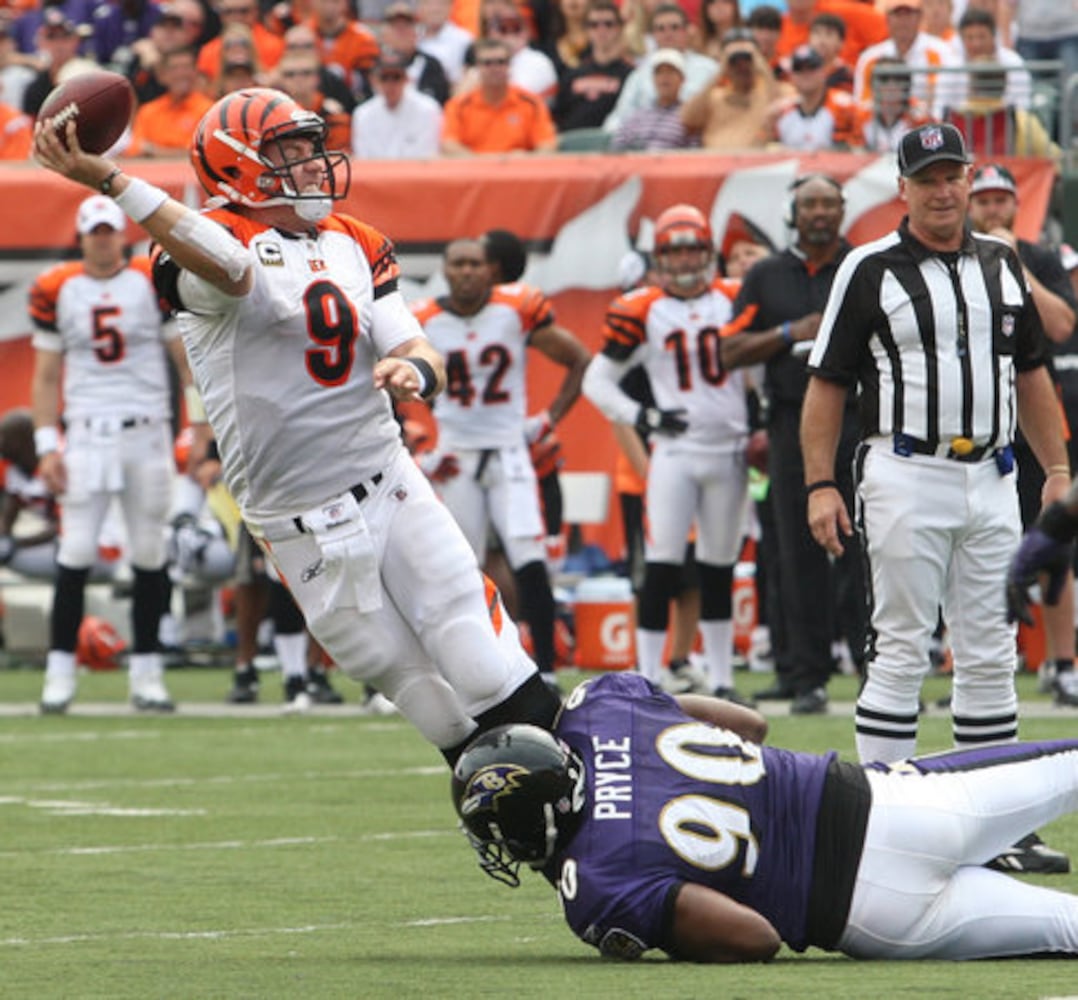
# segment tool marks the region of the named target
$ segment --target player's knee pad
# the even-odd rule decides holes
[[[644,630],[660,631],[665,630],[669,617],[669,602],[677,594],[681,566],[676,564],[648,562],[645,568],[644,582],[639,602],[638,617],[639,626]]]
[[[700,591],[700,616],[702,620],[729,620],[732,615],[732,600],[733,566],[721,566],[698,562],[697,567]]]
[[[470,738],[476,725],[465,711],[453,690],[444,679],[428,668],[397,668],[383,672],[371,682],[386,697],[390,699],[429,742],[440,748],[455,747]]]

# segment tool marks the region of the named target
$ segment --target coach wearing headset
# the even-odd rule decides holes
[[[727,369],[765,362],[765,390],[769,405],[768,417],[770,490],[777,558],[782,567],[781,581],[770,573],[771,585],[778,588],[777,599],[768,606],[777,677],[774,686],[756,694],[756,698],[790,699],[793,714],[813,714],[827,711],[826,687],[832,670],[832,647],[837,613],[855,660],[864,656],[865,608],[862,571],[855,543],[833,564],[808,531],[799,430],[801,407],[807,384],[806,361],[838,266],[851,247],[839,234],[845,213],[841,184],[824,174],[811,174],[797,180],[791,188],[787,224],[797,232],[793,246],[756,264],[746,275],[735,305],[735,318],[723,333],[722,360]],[[857,437],[856,414],[849,402],[836,467],[844,498],[852,502],[852,459]]]

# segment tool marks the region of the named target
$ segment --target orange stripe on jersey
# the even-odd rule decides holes
[[[344,232],[349,235],[359,244],[371,267],[375,300],[388,291],[394,290],[401,272],[395,256],[394,246],[386,236],[371,226],[349,216],[341,215],[333,215],[318,225],[321,230]]]
[[[270,228],[269,226],[226,209],[218,209],[203,213],[208,218],[220,224],[245,246],[256,236]]]
[[[484,572],[483,576],[485,596],[492,625],[496,634],[500,635],[503,625],[501,600],[496,585]]]
[[[720,333],[720,337],[728,337],[743,332],[748,328],[758,312],[759,308],[757,304],[754,303],[749,305],[739,314],[721,328]]]
[[[646,321],[651,305],[664,294],[660,288],[652,286],[643,289],[635,290],[614,300],[608,310],[603,328],[604,344],[604,352],[623,359],[635,348],[646,340]]]
[[[56,315],[58,299],[63,285],[70,279],[85,273],[83,261],[73,261],[60,264],[43,273],[34,281],[29,293],[28,313],[35,325],[47,330],[56,331]]]
[[[422,327],[433,318],[444,311],[437,299],[431,298],[427,298],[414,303],[410,307],[413,314]]]
[[[720,292],[732,302],[735,300],[740,290],[741,284],[740,279],[728,278],[716,278],[712,283],[711,288]]]
[[[554,314],[552,305],[544,293],[536,287],[525,284],[516,283],[496,286],[491,292],[490,301],[509,305],[513,307],[520,317],[525,331],[529,334],[554,321]]]

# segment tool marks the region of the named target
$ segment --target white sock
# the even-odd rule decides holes
[[[307,673],[307,659],[308,637],[304,630],[297,633],[281,635],[276,633],[273,640],[274,648],[280,663],[283,677],[305,677]]]
[[[905,760],[915,755],[916,751],[916,738],[893,738],[857,733],[855,738],[859,761],[865,763],[878,762],[893,763]]]
[[[144,680],[160,680],[163,676],[163,663],[161,655],[155,652],[145,652],[143,653],[131,653],[129,657],[129,679],[133,682]]]
[[[636,650],[638,667],[641,674],[644,678],[656,683],[660,680],[662,668],[662,657],[666,639],[666,633],[662,631],[647,630],[638,628],[636,632]]]
[[[57,650],[50,650],[47,655],[46,668],[46,676],[56,678],[73,678],[76,673],[76,662],[75,653]]]
[[[708,683],[712,690],[733,687],[732,643],[733,639],[733,620],[700,621],[699,627],[703,640],[703,653],[707,666]]]

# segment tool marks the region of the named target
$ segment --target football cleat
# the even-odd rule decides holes
[[[720,687],[715,688],[711,693],[713,697],[725,700],[740,706],[750,708],[755,708],[755,701],[750,697],[742,695],[733,687]]]
[[[1070,870],[1070,861],[1066,854],[1048,847],[1037,834],[1033,833],[1023,838],[996,857],[986,863],[985,867],[995,870],[1010,873],[1055,874],[1067,874]]]
[[[667,693],[672,695],[693,693],[710,694],[711,690],[704,672],[688,659],[672,660],[667,670],[663,671],[660,678],[660,687]]]
[[[333,688],[329,680],[328,674],[320,668],[308,668],[307,692],[313,704],[322,704],[331,705],[342,704],[344,700],[340,693]]]
[[[245,668],[235,670],[233,677],[233,685],[226,698],[226,702],[232,704],[251,704],[257,702],[259,690],[259,678],[258,671],[252,664]]]
[[[1055,704],[1063,706],[1074,707],[1078,706],[1078,672],[1074,668],[1056,673],[1051,682],[1051,689]]]
[[[44,687],[40,702],[40,711],[44,714],[64,714],[76,694],[77,682],[75,674],[66,676],[54,675],[46,675]]]
[[[362,707],[363,714],[371,716],[382,717],[398,714],[399,710],[393,702],[372,688],[367,687],[368,693]]]
[[[285,704],[283,710],[284,714],[302,714],[308,711],[313,703],[307,689],[308,685],[307,679],[302,676],[292,676],[285,679],[284,690]]]
[[[132,705],[137,711],[152,712],[171,712],[175,711],[175,706],[161,680],[154,678],[143,678],[138,680],[132,679],[130,695]]]

